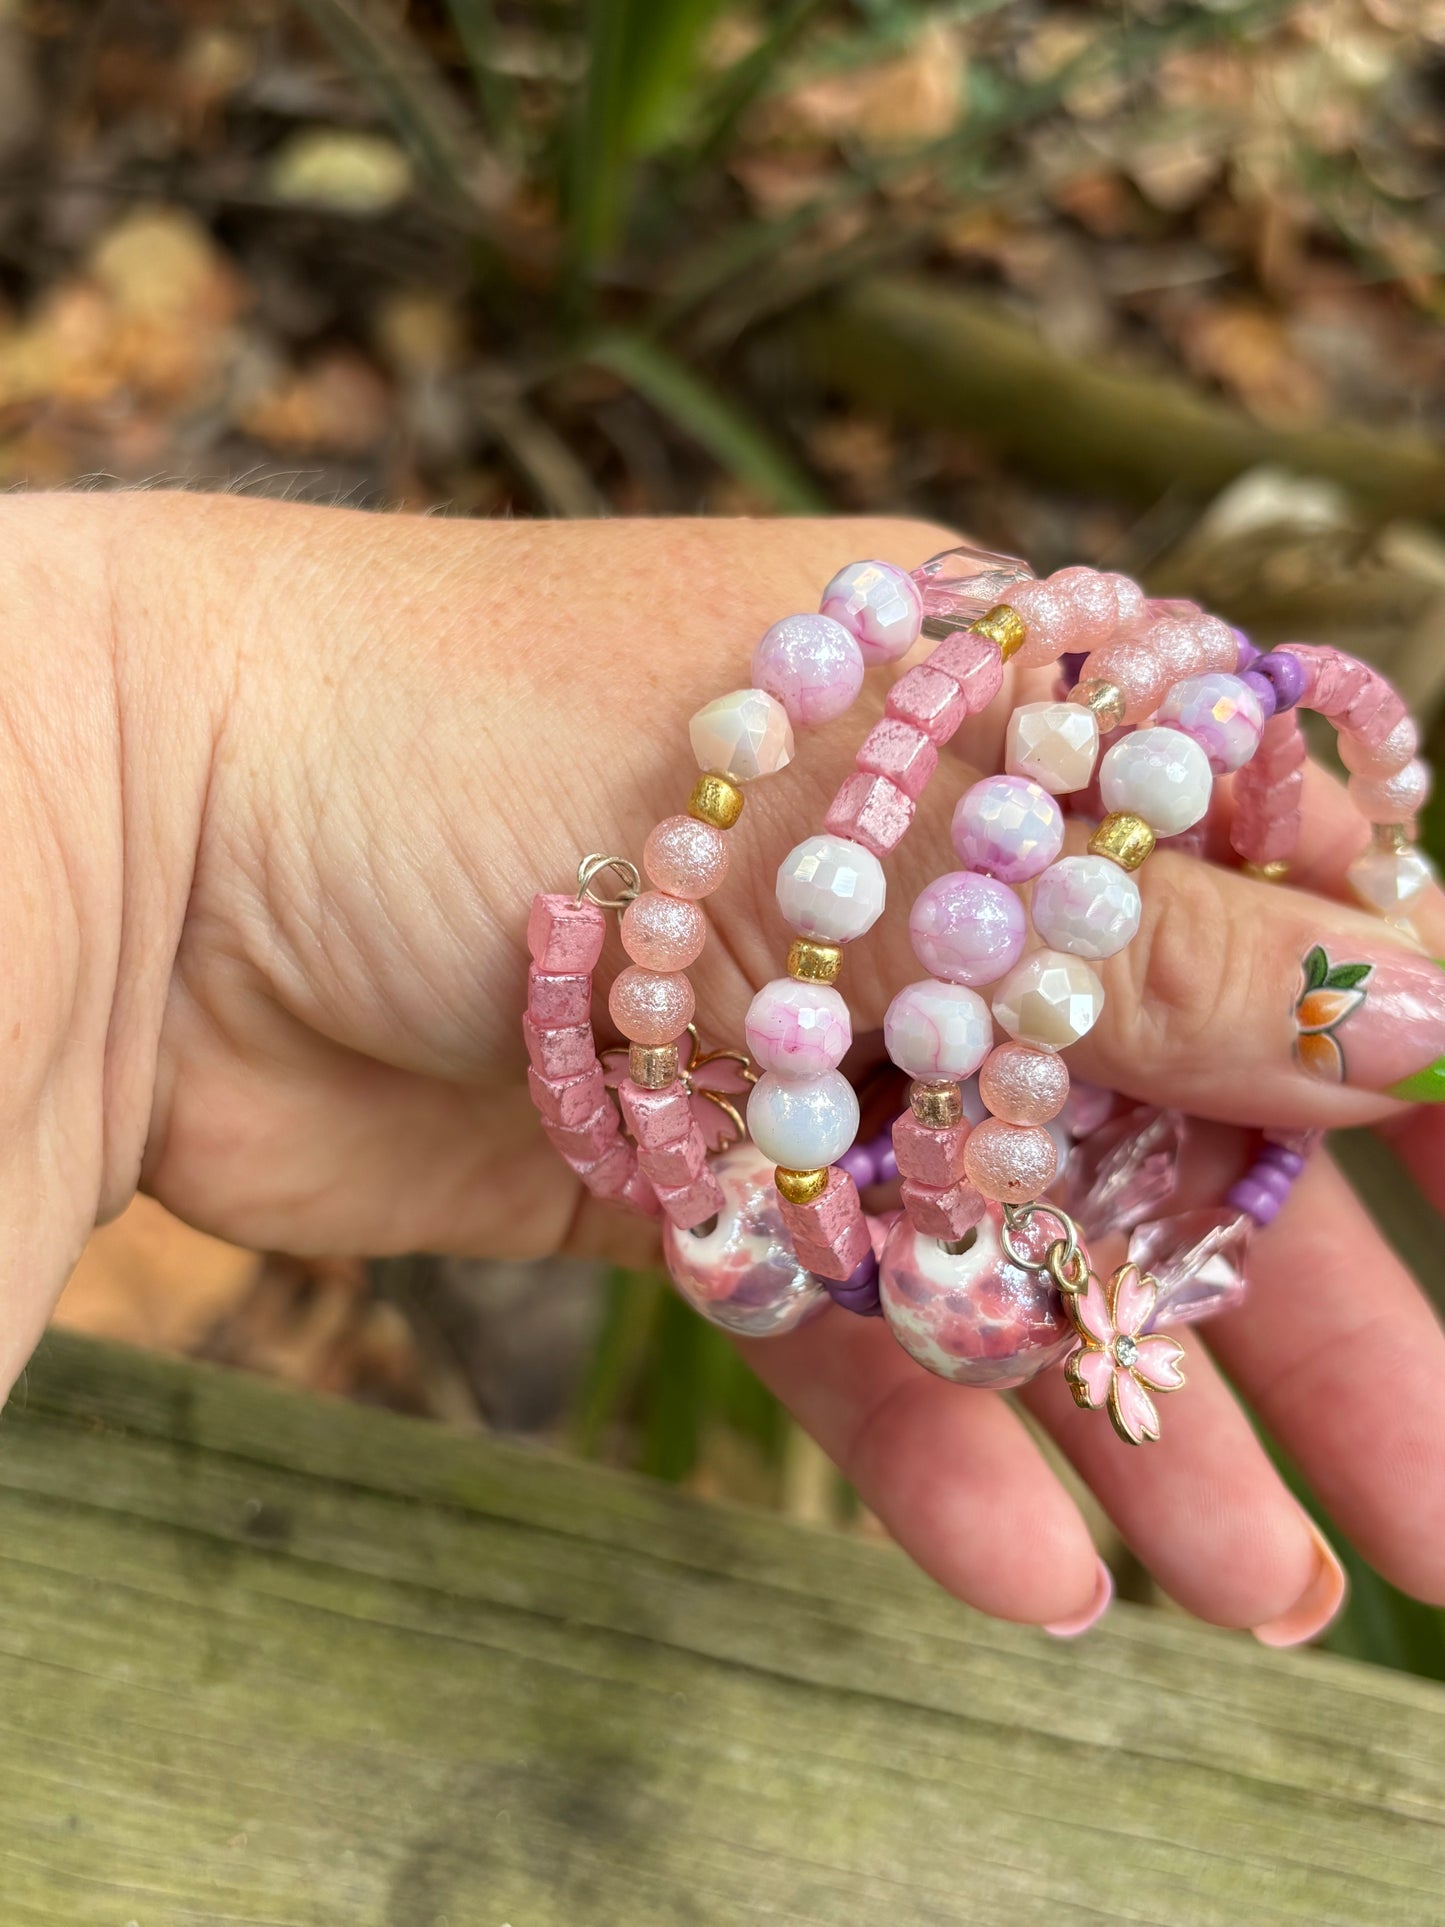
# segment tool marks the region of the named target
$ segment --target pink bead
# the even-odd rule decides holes
[[[1355,774],[1348,782],[1349,796],[1363,816],[1372,823],[1398,824],[1408,822],[1416,816],[1428,800],[1431,787],[1430,772],[1425,762],[1415,759],[1394,775],[1381,778],[1370,778]]]
[[[1227,672],[1207,671],[1180,681],[1169,690],[1158,708],[1158,720],[1177,728],[1204,749],[1214,774],[1232,773],[1251,760],[1261,740],[1265,717],[1259,697],[1244,680]]]
[[[637,1167],[634,1158],[631,1168],[624,1173],[618,1172],[605,1190],[598,1185],[594,1176],[589,1185],[597,1196],[620,1208],[642,1217],[656,1219],[661,1216],[661,1208],[655,1191],[651,1183]]]
[[[620,1138],[594,1162],[582,1166],[573,1160],[567,1160],[571,1169],[582,1178],[588,1189],[598,1196],[610,1200],[620,1193],[637,1170],[636,1152]]]
[[[533,900],[527,925],[527,940],[532,959],[541,971],[562,975],[585,975],[594,969],[601,954],[606,928],[603,913],[596,905],[584,899],[580,904],[571,895],[540,893]]]
[[[577,1126],[593,1115],[606,1096],[604,1074],[594,1055],[581,1073],[558,1078],[543,1075],[533,1068],[528,1070],[528,1086],[534,1105],[544,1122],[567,1126]]]
[[[997,880],[973,872],[948,872],[924,888],[916,900],[909,921],[910,938],[916,955],[933,976],[974,987],[990,984],[1007,974],[1022,953],[1027,928],[1023,907],[1013,890]]]
[[[575,1126],[545,1125],[546,1134],[553,1145],[569,1164],[580,1170],[596,1164],[620,1139],[620,1129],[616,1110],[610,1102],[604,1102],[583,1124]]]
[[[638,1165],[656,1189],[665,1189],[691,1186],[702,1174],[707,1164],[707,1149],[700,1127],[694,1122],[686,1134],[660,1146],[638,1148]]]
[[[1073,616],[1068,595],[1048,579],[1022,584],[1008,596],[1008,603],[1025,623],[1025,638],[1014,659],[1022,665],[1034,667],[1047,666],[1072,649]]]
[[[945,1188],[957,1183],[964,1173],[964,1147],[970,1130],[966,1123],[943,1127],[922,1125],[909,1109],[896,1119],[892,1128],[892,1140],[899,1171],[902,1177],[924,1185]]]
[[[751,674],[752,684],[777,698],[796,727],[818,726],[844,714],[862,689],[865,665],[860,644],[846,628],[826,614],[803,614],[784,618],[766,631],[753,654]]]
[[[830,1170],[828,1186],[820,1196],[802,1205],[781,1198],[781,1208],[784,1221],[799,1253],[811,1272],[838,1282],[846,1280],[872,1249],[867,1223],[853,1180],[835,1166]]]
[[[591,995],[591,975],[555,975],[541,972],[535,964],[529,967],[527,1012],[539,1030],[573,1027],[590,1021]]]
[[[895,660],[905,655],[920,633],[923,614],[922,596],[910,573],[894,565],[876,560],[850,564],[827,585],[821,603],[821,612],[842,625],[857,639],[868,666]]]
[[[965,1149],[965,1167],[968,1179],[984,1197],[1003,1203],[1027,1203],[1043,1195],[1057,1174],[1057,1151],[1050,1133],[1039,1125],[1015,1125],[993,1116],[973,1128]]]
[[[920,1234],[942,1240],[957,1240],[979,1223],[985,1212],[985,1200],[964,1177],[946,1186],[934,1186],[905,1178],[900,1188],[903,1206],[909,1222]]]
[[[912,821],[915,808],[913,800],[888,778],[859,771],[845,779],[828,808],[824,821],[826,830],[861,844],[879,858],[888,855],[902,840]]]
[[[1200,616],[1196,624],[1196,639],[1204,672],[1235,673],[1239,659],[1239,637],[1235,630],[1220,618],[1208,614]]]
[[[949,676],[925,663],[909,671],[892,685],[886,701],[888,716],[914,725],[938,747],[949,740],[969,714],[969,703],[960,685]]]
[[[1152,714],[1172,679],[1162,659],[1146,641],[1116,642],[1090,655],[1083,666],[1081,680],[1105,680],[1119,688],[1124,698],[1124,720],[1130,724],[1142,722]]]
[[[1146,596],[1142,588],[1129,577],[1115,572],[1105,572],[1105,578],[1113,590],[1116,598],[1116,633],[1131,633],[1143,627],[1149,619]]]
[[[654,1149],[686,1136],[693,1123],[691,1100],[680,1080],[656,1090],[644,1089],[627,1076],[619,1083],[618,1094],[628,1127],[639,1146]]]
[[[728,1330],[756,1337],[772,1336],[792,1329],[831,1303],[824,1287],[800,1262],[787,1235],[771,1165],[746,1139],[716,1159],[711,1169],[725,1200],[715,1226],[680,1233],[674,1225],[664,1225],[663,1244],[668,1270],[679,1293],[702,1317]]]
[[[607,1004],[614,1023],[628,1041],[651,1047],[672,1043],[686,1030],[694,1015],[695,997],[689,980],[681,973],[652,972],[635,965],[623,970],[613,982]]]
[[[1148,630],[1145,639],[1147,647],[1157,656],[1164,667],[1167,685],[1171,685],[1202,672],[1204,652],[1197,627],[1202,618],[1190,616],[1157,620]]]
[[[597,1061],[592,1031],[588,1023],[552,1029],[540,1029],[529,1016],[523,1015],[523,1033],[532,1067],[543,1079],[560,1080],[587,1073]]]
[[[938,751],[925,733],[914,725],[886,716],[870,730],[859,749],[856,759],[858,770],[887,778],[909,797],[916,800],[922,793],[937,767]]]
[[[1389,777],[1405,768],[1417,754],[1419,743],[1418,728],[1407,714],[1381,734],[1358,734],[1342,732],[1338,741],[1339,753],[1345,768],[1353,774],[1371,778]]]
[[[783,978],[764,985],[754,997],[745,1018],[744,1037],[747,1050],[760,1070],[794,1077],[815,1076],[836,1069],[852,1043],[851,1023],[845,998],[830,986]]]
[[[966,791],[955,808],[951,828],[954,847],[966,868],[1014,885],[1032,879],[1057,859],[1063,847],[1065,824],[1059,802],[1040,784],[1022,776],[1000,775],[985,778]]]
[[[1086,652],[1109,642],[1118,625],[1119,611],[1114,577],[1088,567],[1075,566],[1056,571],[1047,578],[1048,585],[1062,598],[1069,613],[1070,652]],[[1026,660],[1027,644],[1019,653],[1020,663]]]
[[[700,956],[708,933],[705,915],[694,902],[659,891],[646,891],[633,900],[620,918],[622,942],[629,959],[647,969],[665,971],[685,970]]]
[[[998,644],[989,637],[963,632],[944,638],[933,650],[925,666],[945,675],[956,684],[965,697],[968,716],[980,715],[999,693],[1003,679],[1003,663]]]
[[[729,856],[725,834],[713,825],[682,814],[661,820],[648,835],[643,852],[643,867],[650,881],[662,892],[691,901],[702,898],[719,888],[727,873]]]
[[[1059,1115],[1070,1095],[1070,1074],[1060,1054],[1017,1043],[1008,1043],[995,1047],[979,1071],[979,1094],[994,1117],[1012,1125],[1043,1125]]]
[[[696,1178],[678,1186],[654,1185],[657,1198],[663,1212],[672,1223],[684,1231],[705,1223],[724,1208],[723,1194],[711,1170],[705,1167]]]

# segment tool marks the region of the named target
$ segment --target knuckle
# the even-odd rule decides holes
[[[1117,1024],[1125,1031],[1124,1048],[1151,1061],[1166,1059],[1183,1069],[1212,1059],[1235,1029],[1258,972],[1258,933],[1231,905],[1224,875],[1186,856],[1167,857],[1153,867],[1153,889],[1145,888],[1140,932],[1125,957],[1133,976],[1130,996],[1115,1002]]]

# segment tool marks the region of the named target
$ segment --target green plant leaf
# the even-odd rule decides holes
[[[1306,993],[1323,987],[1329,974],[1329,959],[1322,946],[1316,945],[1307,954],[1303,965]]]
[[[1349,989],[1354,988],[1366,981],[1372,974],[1374,966],[1368,963],[1355,963],[1334,966],[1330,968],[1324,980],[1324,986],[1333,989]]]
[[[516,123],[513,93],[505,75],[497,66],[498,29],[492,0],[447,0],[448,9],[467,60],[474,87],[490,133],[499,148],[510,152],[515,145]]]

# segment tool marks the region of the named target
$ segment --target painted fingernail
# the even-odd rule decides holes
[[[1445,964],[1393,946],[1371,958],[1315,944],[1304,957],[1295,1006],[1295,1058],[1303,1070],[1324,1081],[1387,1094],[1413,1102],[1445,1102]]]
[[[1114,1586],[1112,1574],[1102,1560],[1098,1560],[1095,1591],[1088,1606],[1075,1617],[1043,1626],[1042,1630],[1058,1639],[1072,1639],[1088,1631],[1102,1618],[1113,1598]]]
[[[1286,1613],[1251,1630],[1255,1639],[1268,1647],[1283,1648],[1301,1645],[1317,1637],[1334,1619],[1344,1604],[1348,1588],[1345,1572],[1333,1549],[1311,1520],[1306,1520],[1316,1551],[1316,1568],[1304,1593]]]

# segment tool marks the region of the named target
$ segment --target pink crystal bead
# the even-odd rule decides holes
[[[591,975],[557,975],[541,972],[535,964],[529,967],[527,1012],[538,1029],[571,1027],[590,1022]]]
[[[911,574],[895,565],[877,561],[862,561],[845,566],[827,585],[821,601],[821,612],[847,629],[856,639],[869,666],[895,660],[905,655],[920,634],[923,615],[923,598]]]
[[[624,950],[633,962],[651,971],[684,971],[700,956],[705,944],[707,930],[706,917],[695,902],[659,891],[646,891],[633,900],[624,911],[621,920],[621,934]]]
[[[650,881],[663,893],[693,901],[709,895],[719,887],[727,874],[729,855],[725,834],[713,825],[682,814],[662,819],[647,836],[643,852],[643,867]]]
[[[1419,745],[1419,733],[1413,719],[1406,715],[1375,739],[1341,730],[1338,742],[1340,758],[1348,772],[1370,778],[1386,777],[1395,774],[1415,758]]]
[[[1026,936],[1026,920],[1022,904],[1011,888],[995,879],[973,872],[958,871],[944,874],[925,887],[913,904],[909,922],[911,944],[922,965],[935,977],[975,987],[993,983],[1008,972],[1021,955]]]
[[[886,778],[908,797],[917,801],[937,768],[938,751],[927,735],[914,725],[886,716],[870,730],[859,749],[855,762],[860,771]]]
[[[1237,771],[1254,756],[1260,742],[1266,717],[1258,695],[1238,676],[1216,670],[1184,679],[1169,690],[1158,708],[1158,721],[1180,730],[1201,747],[1215,775]]]
[[[1151,1331],[1193,1322],[1237,1306],[1246,1294],[1245,1262],[1254,1227],[1247,1215],[1223,1206],[1193,1210],[1157,1221],[1139,1224],[1129,1239],[1128,1259],[1154,1278],[1160,1290],[1147,1330]]]
[[[527,942],[534,963],[543,972],[565,975],[586,975],[594,969],[601,954],[606,928],[602,909],[585,899],[578,903],[571,895],[540,893],[533,899],[527,927]]]
[[[936,746],[940,746],[952,737],[969,713],[969,702],[962,688],[953,678],[925,663],[908,671],[892,685],[885,702],[889,717],[914,725]]]
[[[982,715],[997,695],[1003,682],[1003,659],[998,645],[992,638],[967,632],[949,636],[937,645],[927,660],[926,667],[945,676],[957,686],[965,701],[967,716]]]
[[[967,1123],[941,1127],[922,1124],[909,1109],[896,1118],[892,1128],[892,1141],[899,1172],[904,1179],[936,1188],[947,1188],[956,1184],[964,1175],[964,1149],[969,1131]]]
[[[1430,771],[1423,761],[1416,759],[1394,774],[1384,777],[1351,776],[1348,785],[1350,799],[1366,820],[1372,823],[1397,824],[1409,822],[1422,810],[1430,795],[1431,783]]]
[[[992,1018],[988,1005],[976,992],[957,983],[930,979],[907,986],[892,999],[884,1018],[884,1041],[890,1060],[912,1078],[970,1078],[977,1070],[992,1042]]]
[[[785,1225],[770,1163],[746,1140],[716,1159],[712,1171],[722,1199],[715,1224],[703,1221],[691,1230],[680,1230],[669,1222],[663,1231],[664,1258],[673,1283],[681,1296],[712,1324],[745,1336],[766,1337],[790,1331],[825,1308],[830,1301],[826,1287],[809,1273],[796,1256]]]
[[[1070,1094],[1070,1075],[1064,1060],[1056,1053],[1016,1043],[1005,1043],[991,1050],[979,1072],[979,1094],[993,1116],[1014,1125],[1043,1125],[1061,1114]]]
[[[887,777],[859,771],[844,780],[827,810],[824,821],[826,830],[856,842],[880,857],[890,854],[905,835],[913,818],[915,806],[911,797]]]
[[[694,992],[685,974],[650,971],[634,965],[623,970],[613,982],[607,1003],[613,1023],[627,1040],[646,1046],[659,1046],[674,1042],[692,1021],[695,1008]]]
[[[793,1076],[813,1076],[837,1069],[853,1040],[847,1003],[837,990],[828,985],[783,978],[764,985],[752,1000],[745,1021],[745,1046],[759,1070]]]
[[[1089,656],[1082,668],[1081,681],[1104,680],[1120,689],[1124,702],[1124,722],[1136,725],[1152,715],[1172,679],[1164,662],[1148,641],[1131,641],[1110,643]]]
[[[1057,1175],[1058,1156],[1052,1137],[1042,1126],[1011,1124],[994,1115],[973,1128],[965,1147],[965,1169],[968,1179],[983,1196],[995,1201],[1016,1204],[1032,1201],[1044,1193]]]
[[[946,1185],[934,1185],[905,1177],[900,1187],[901,1200],[909,1221],[919,1233],[932,1238],[952,1241],[960,1239],[978,1224],[985,1210],[985,1200],[964,1176]]]
[[[1132,1106],[1092,1130],[1076,1148],[1066,1173],[1063,1200],[1067,1209],[1097,1237],[1129,1229],[1146,1219],[1158,1216],[1176,1192],[1184,1145],[1184,1121],[1180,1113],[1143,1106]]]
[[[1021,776],[997,775],[983,779],[965,792],[954,809],[951,832],[955,849],[964,866],[1007,883],[1021,883],[1038,875],[1059,856],[1064,841],[1064,819],[1058,802],[1041,784]]]
[[[856,699],[862,686],[866,666],[858,640],[841,624],[826,614],[801,614],[782,619],[767,630],[757,645],[752,661],[752,684],[777,698],[795,727],[817,726],[843,715]]]
[[[845,1282],[872,1249],[870,1234],[854,1180],[836,1167],[830,1170],[827,1188],[820,1196],[800,1205],[780,1197],[780,1210],[798,1256],[817,1277]]]
[[[1017,584],[1034,580],[1034,571],[1020,559],[964,545],[936,554],[912,572],[912,578],[921,592],[924,621],[960,629],[1009,599]]]

